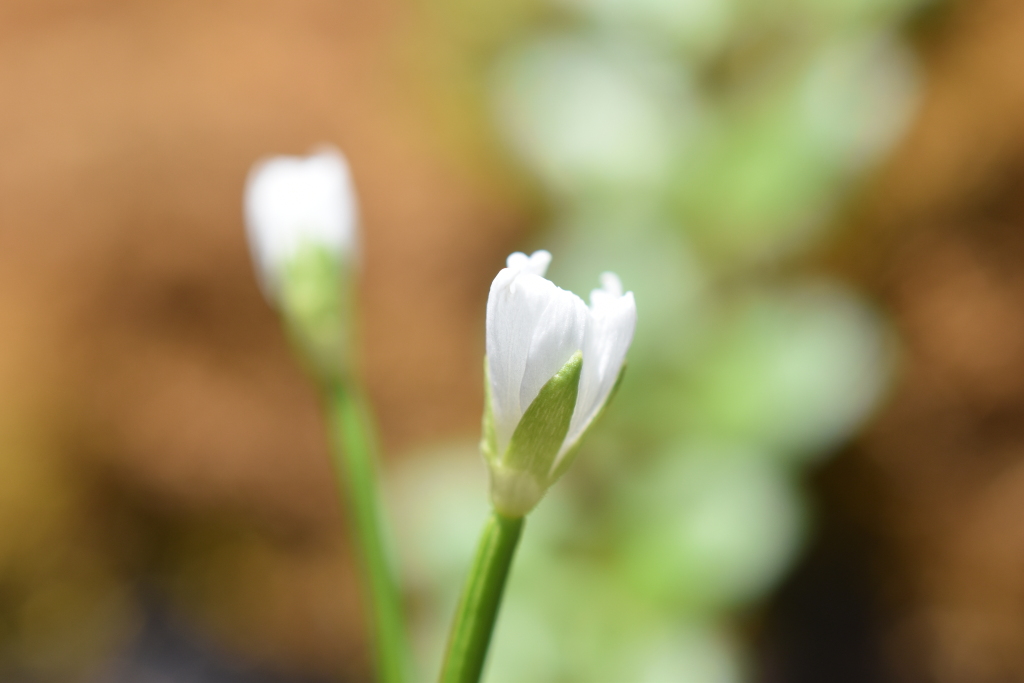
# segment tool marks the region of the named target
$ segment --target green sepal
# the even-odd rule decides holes
[[[626,364],[624,363],[610,392],[604,403],[599,409],[590,423],[576,441],[558,461],[547,482],[549,486],[562,476],[572,463],[578,453],[581,443],[586,435],[603,417],[609,405],[617,394],[626,370]]]
[[[484,361],[484,411],[482,419],[482,438],[480,446],[486,461],[492,465],[497,464],[497,444],[494,424],[488,359],[485,354]]]
[[[523,415],[512,436],[500,463],[504,469],[529,473],[544,487],[553,463],[564,442],[576,404],[583,361],[582,353],[577,352],[566,363],[542,388]]]
[[[343,267],[336,253],[321,245],[307,243],[300,246],[296,252],[283,266],[280,277],[279,304],[291,339],[314,375],[321,381],[328,382],[343,377],[347,371],[348,342],[351,302]]]

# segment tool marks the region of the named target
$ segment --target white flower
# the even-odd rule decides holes
[[[523,515],[537,503],[549,485],[561,474],[576,445],[608,400],[623,367],[637,321],[633,293],[623,294],[620,280],[612,273],[602,274],[602,288],[592,291],[589,309],[577,295],[561,289],[543,277],[552,257],[547,251],[539,251],[529,256],[514,252],[492,283],[487,305],[486,326],[488,408],[485,421],[484,449],[491,473],[493,502],[499,511],[513,515]],[[525,425],[524,416],[547,385],[551,391]]]
[[[347,162],[340,152],[332,148],[325,148],[307,157],[277,156],[255,163],[247,179],[244,200],[245,219],[250,245],[264,291],[273,302],[279,297],[283,269],[303,246],[323,247],[340,259],[352,259],[356,244],[357,203]]]

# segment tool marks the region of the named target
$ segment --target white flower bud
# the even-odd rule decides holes
[[[308,157],[276,156],[256,163],[250,171],[246,185],[244,201],[246,224],[250,245],[264,292],[272,302],[277,303],[284,270],[303,246],[322,248],[341,261],[352,261],[356,245],[357,203],[347,162],[340,152],[332,148],[324,148]]]
[[[498,511],[511,516],[521,516],[534,507],[550,485],[564,472],[580,439],[606,404],[621,373],[635,327],[636,311],[632,292],[623,294],[621,284],[613,273],[602,274],[603,289],[593,290],[589,309],[577,295],[561,289],[543,277],[552,257],[547,251],[539,251],[530,256],[514,253],[492,283],[487,306],[486,362],[488,403],[485,413],[483,450],[490,469],[492,501]]]
[[[255,164],[247,180],[244,203],[247,232],[261,287],[268,301],[280,310],[292,339],[318,378],[329,381],[345,376],[348,358],[351,300],[349,267],[354,258],[357,215],[356,200],[347,163],[339,151],[327,148],[308,157],[274,157]]]

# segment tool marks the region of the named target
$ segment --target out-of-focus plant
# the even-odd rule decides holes
[[[735,612],[761,601],[796,560],[811,524],[800,478],[853,434],[877,404],[892,372],[892,338],[885,321],[849,285],[812,273],[805,257],[824,241],[844,200],[898,138],[914,109],[916,61],[898,32],[922,0],[774,0],[555,0],[532,30],[521,31],[496,59],[491,80],[496,126],[549,197],[552,213],[543,241],[564,256],[554,267],[556,279],[574,289],[585,285],[596,263],[615,268],[643,304],[629,377],[608,420],[589,441],[573,475],[540,505],[511,579],[488,681],[686,681],[720,683],[746,680],[750,664],[730,622]],[[486,507],[470,487],[422,485],[428,471],[446,472],[447,481],[474,481],[476,464],[469,455],[445,457],[440,449],[412,475],[397,473],[401,515],[411,581],[425,594],[418,629],[423,652],[436,648],[459,581],[458,563],[436,551],[441,545],[467,559],[472,540],[454,540],[455,517]]]
[[[332,453],[340,487],[346,494],[363,567],[363,581],[373,625],[376,673],[381,683],[404,683],[407,677],[408,657],[401,597],[389,550],[379,502],[376,446],[373,425],[354,368],[351,339],[356,318],[352,313],[352,273],[356,260],[357,216],[356,199],[347,163],[338,151],[327,149],[308,157],[275,157],[257,164],[250,173],[245,194],[246,223],[260,282],[268,301],[280,311],[296,351],[322,390],[332,433]]]

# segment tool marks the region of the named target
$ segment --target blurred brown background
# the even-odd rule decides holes
[[[452,136],[451,99],[439,85],[445,64],[419,64],[410,45],[443,39],[413,7],[389,3],[299,2],[31,2],[0,3],[0,280],[0,403],[0,660],[59,679],[132,637],[143,618],[123,587],[140,578],[175,594],[213,636],[273,662],[354,673],[364,670],[360,617],[314,393],[289,353],[275,316],[256,288],[241,222],[241,191],[249,164],[268,153],[300,153],[323,140],[347,150],[362,197],[366,249],[363,292],[365,369],[390,451],[423,437],[472,429],[479,419],[482,304],[491,272],[510,242],[521,209],[498,184],[479,150]]]
[[[948,7],[921,31],[926,70],[926,100],[914,127],[878,183],[848,238],[857,243],[854,269],[893,313],[904,345],[901,379],[889,405],[847,460],[835,463],[836,474],[863,475],[864,489],[850,485],[842,505],[871,529],[884,550],[874,563],[890,614],[883,632],[894,679],[978,682],[1024,680],[1024,325],[1024,125],[1024,7],[1018,2],[964,2]]]
[[[430,4],[323,1],[130,2],[114,0],[5,0],[0,3],[0,575],[0,679],[73,680],[99,663],[113,680],[147,680],[130,645],[151,635],[154,614],[172,613],[224,655],[270,669],[363,679],[366,665],[357,591],[328,467],[315,395],[288,352],[282,333],[255,285],[241,223],[241,187],[251,161],[270,153],[301,153],[320,141],[333,141],[349,155],[362,201],[365,249],[362,289],[364,371],[390,454],[428,438],[475,432],[481,403],[482,310],[488,281],[509,249],[518,247],[537,205],[499,154],[476,96],[475,61],[495,37],[486,25],[470,31]],[[821,473],[818,491],[827,514],[820,548],[854,537],[863,541],[865,599],[878,604],[864,634],[881,652],[874,680],[982,683],[1024,680],[1024,279],[1024,4],[1005,0],[975,0],[930,13],[916,29],[926,68],[925,100],[910,134],[859,203],[830,266],[867,286],[893,315],[904,346],[898,390],[863,438]],[[783,671],[825,673],[801,601],[784,591],[768,615],[790,620],[797,647],[785,648]]]

